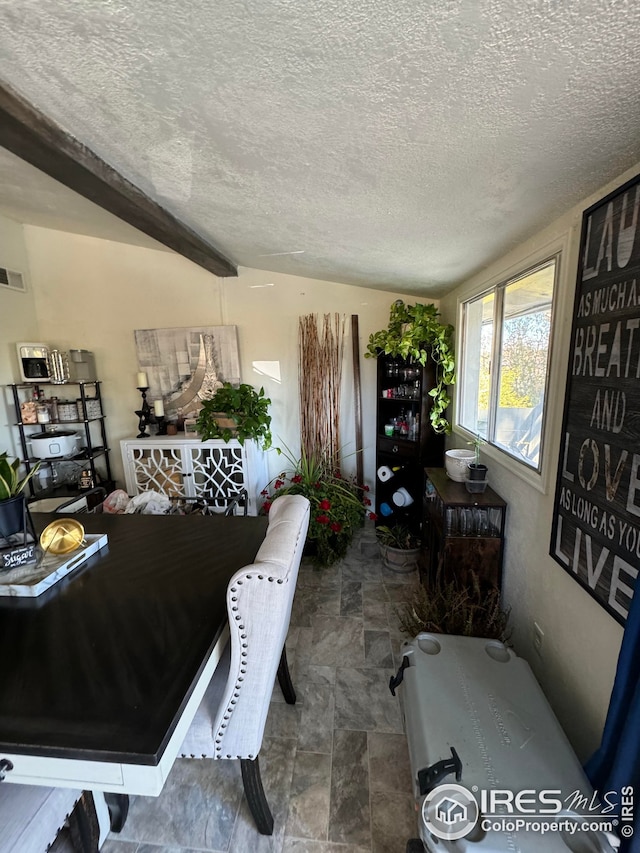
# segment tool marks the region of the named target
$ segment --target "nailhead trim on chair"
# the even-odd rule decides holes
[[[227,721],[239,697],[241,686],[245,679],[247,653],[248,644],[243,642],[241,648],[241,659],[240,674],[236,680],[233,696],[228,705],[223,719]],[[222,722],[216,735],[214,749],[215,757],[222,758],[221,745],[224,735],[223,731],[227,726],[227,722]],[[238,607],[234,604],[230,609],[235,614],[235,621],[241,623],[241,616],[237,613]],[[237,602],[237,588],[235,586],[230,588],[232,602]],[[267,576],[268,582],[282,584],[284,583],[284,579]],[[227,759],[236,758],[240,759],[245,756],[225,754]],[[242,624],[238,624],[239,631],[244,632],[247,628]],[[241,633],[239,639],[246,640],[248,635]],[[244,579],[250,580],[256,576],[247,574]],[[243,579],[238,579],[235,583],[239,586],[243,584]],[[264,575],[257,575],[258,580],[264,580]],[[297,548],[300,538],[299,534],[295,542]],[[251,754],[247,757],[252,760],[256,757]]]
[[[241,646],[241,666],[240,671],[241,675],[237,677],[234,689],[233,697],[229,702],[227,709],[227,713],[223,716],[223,720],[228,720],[235,704],[236,704],[240,694],[241,685],[244,680],[244,674],[246,674],[246,665],[248,643],[243,642]],[[227,727],[226,722],[222,722],[215,741],[214,751],[218,758],[222,757],[221,744],[224,734],[221,730]],[[235,621],[241,623],[237,626],[241,632],[245,632],[246,628],[241,622],[241,616],[237,613],[238,607],[235,605],[231,607],[232,612],[236,613],[235,617]],[[270,582],[276,582],[281,585],[285,580],[269,576],[266,579]],[[238,591],[235,586],[230,588],[232,602],[237,602],[237,596],[232,595]],[[251,580],[256,576],[251,574],[247,574],[244,579]],[[240,633],[240,639],[247,640],[247,633]],[[226,758],[242,758],[245,756],[233,756],[227,753]],[[243,584],[243,580],[240,579],[235,582],[238,586]],[[265,580],[264,575],[256,575],[259,580]],[[249,754],[249,759],[253,760],[254,756]]]

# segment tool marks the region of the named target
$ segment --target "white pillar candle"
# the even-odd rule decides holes
[[[137,388],[144,388],[148,387],[148,383],[147,376],[146,372],[137,372]]]
[[[164,406],[162,400],[155,400],[154,403],[154,413],[156,417],[164,417]]]

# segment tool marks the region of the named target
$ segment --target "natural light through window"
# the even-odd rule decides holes
[[[464,303],[463,310],[463,345],[458,424],[467,430],[487,440],[536,470],[540,470],[544,408],[548,374],[552,305],[557,263],[555,258]]]

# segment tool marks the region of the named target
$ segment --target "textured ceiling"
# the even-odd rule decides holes
[[[0,78],[192,228],[201,233],[237,264],[436,297],[506,251],[640,159],[640,4],[625,0],[520,0],[351,0],[208,0],[110,0],[0,0]]]

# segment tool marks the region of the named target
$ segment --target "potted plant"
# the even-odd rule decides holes
[[[271,400],[265,396],[264,387],[257,391],[249,384],[241,384],[236,387],[226,381],[221,388],[216,391],[212,398],[204,401],[197,418],[196,428],[203,441],[209,439],[221,438],[226,442],[235,437],[242,445],[246,439],[255,439],[264,450],[270,449],[272,442],[272,435],[270,429],[271,417],[268,411]]]
[[[400,299],[391,305],[389,325],[386,330],[382,330],[370,335],[365,357],[377,357],[380,353],[407,358],[411,357],[424,366],[430,358],[435,364],[436,385],[428,392],[432,399],[430,414],[431,425],[435,433],[451,433],[451,425],[445,416],[445,412],[450,402],[446,387],[455,383],[455,360],[453,348],[453,327],[449,324],[441,324],[438,319],[439,313],[433,304],[423,304],[407,305]]]
[[[302,494],[311,502],[310,519],[307,537],[308,550],[312,552],[315,564],[320,567],[329,566],[345,555],[356,530],[362,526],[366,514],[372,515],[367,508],[372,504],[367,495],[369,488],[342,477],[338,469],[325,460],[303,456],[297,460],[285,451],[292,470],[283,472],[263,490],[263,509],[267,514],[274,499],[283,494]]]
[[[487,479],[488,467],[484,464],[480,463],[480,447],[486,443],[480,436],[476,436],[473,440],[468,443],[474,446],[474,461],[467,464],[468,476],[466,483],[467,489],[470,493],[481,493],[485,491],[487,484]]]
[[[0,537],[5,539],[23,529],[27,510],[25,505],[26,497],[23,490],[29,481],[38,470],[40,463],[36,464],[23,479],[19,479],[18,472],[20,460],[16,458],[11,462],[7,453],[3,451],[0,455]]]
[[[420,551],[420,541],[410,530],[406,525],[396,524],[392,526],[379,525],[376,529],[376,536],[384,564],[390,570],[398,572],[411,572],[417,568]]]

